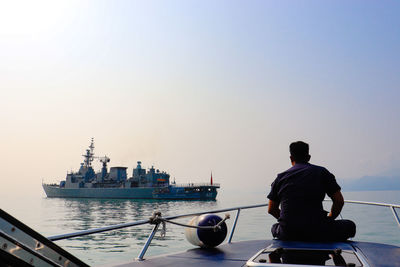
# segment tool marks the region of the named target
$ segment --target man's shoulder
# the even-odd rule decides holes
[[[328,171],[325,167],[317,165],[311,164],[309,164],[309,168],[311,168],[322,171]]]
[[[325,167],[316,165],[310,164],[311,172],[312,174],[317,176],[332,179],[330,178],[334,178],[334,175],[326,168]]]
[[[276,180],[279,180],[287,176],[290,176],[299,172],[306,171],[306,170],[312,172],[310,173],[328,174],[330,173],[325,167],[308,163],[300,163],[302,164],[297,164],[286,170],[278,174]]]
[[[296,173],[303,170],[307,170],[312,172],[325,173],[329,173],[329,171],[325,167],[308,163],[303,164],[302,162],[301,164],[297,164],[286,170],[278,174],[277,177],[278,178],[284,177],[291,174]]]
[[[296,163],[295,165],[281,173],[282,174],[284,174],[290,172],[295,172],[299,170],[306,169],[327,169],[324,167],[320,166],[309,163]]]

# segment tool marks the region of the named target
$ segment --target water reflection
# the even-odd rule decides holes
[[[46,201],[62,201],[64,205],[64,213],[63,228],[75,230],[84,230],[97,227],[101,227],[106,225],[130,222],[140,220],[147,219],[152,215],[154,211],[160,211],[165,216],[174,215],[196,211],[215,209],[219,206],[216,201],[182,201],[138,200],[99,199],[46,199]]]
[[[152,215],[154,211],[159,211],[165,216],[217,209],[219,204],[217,201],[188,201],[176,200],[172,201],[158,200],[104,199],[77,199],[43,198],[45,208],[49,210],[44,219],[47,225],[54,224],[52,230],[58,229],[58,232],[50,231],[52,235],[61,234],[85,230],[95,228],[147,219]],[[146,241],[152,229],[152,225],[142,225],[133,227],[79,237],[66,240],[56,241],[63,247],[71,251],[74,255],[84,254],[90,251],[92,253],[132,253],[140,250]],[[152,243],[153,250],[157,251],[157,247],[162,248],[174,246],[178,247],[187,246],[187,242],[182,242],[184,238],[184,229],[178,226],[167,224],[167,236],[162,239],[158,233]],[[183,222],[187,222],[189,219],[185,218]]]

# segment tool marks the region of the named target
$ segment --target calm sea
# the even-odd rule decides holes
[[[245,192],[220,190],[216,201],[166,201],[144,200],[111,200],[89,199],[68,199],[46,198],[41,194],[36,197],[26,197],[25,199],[0,196],[1,208],[15,216],[20,220],[45,236],[49,236],[77,231],[109,225],[135,221],[149,218],[154,211],[160,211],[165,216],[226,208],[230,207],[266,203],[266,192]],[[66,240],[56,241],[56,243],[90,265],[102,265],[115,262],[128,261],[137,257],[151,230],[152,226],[145,225]],[[357,224],[357,234],[355,240],[382,242],[400,246],[400,231],[389,208],[346,204],[342,213],[343,217],[354,220]],[[271,239],[270,227],[275,221],[271,216],[267,215],[266,207],[249,210],[242,210],[233,241],[253,239]],[[147,253],[146,256],[175,252],[193,248],[185,239],[183,227],[168,224],[166,236],[163,240],[158,233]],[[374,191],[372,192],[343,192],[346,199],[400,204],[400,191]],[[232,218],[228,222],[229,230],[233,222],[236,212],[230,212]],[[190,219],[184,219],[179,221],[186,223]],[[329,209],[329,202],[325,208]]]

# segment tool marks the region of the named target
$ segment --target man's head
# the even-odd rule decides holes
[[[311,156],[309,154],[309,145],[306,143],[301,141],[297,141],[290,144],[289,149],[290,147],[290,158],[293,165],[296,163],[306,163],[310,160]]]

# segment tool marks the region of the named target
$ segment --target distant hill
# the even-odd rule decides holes
[[[342,187],[342,191],[375,191],[396,190],[400,190],[400,176],[366,176],[356,179],[338,179],[338,184]]]

